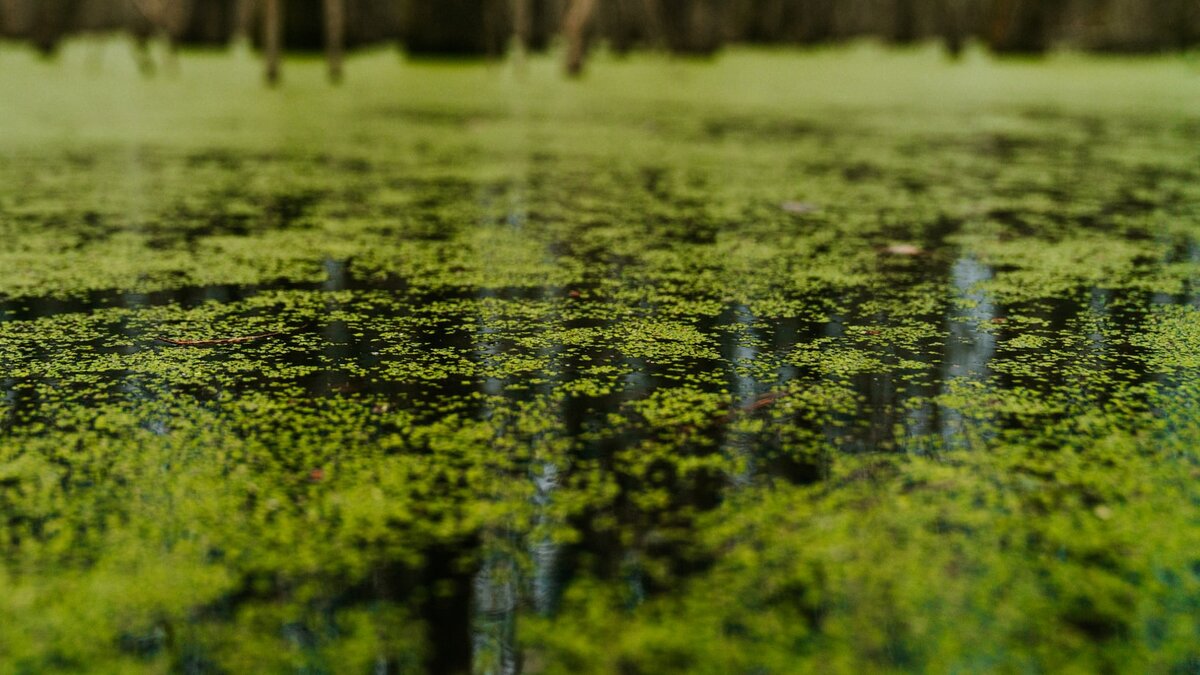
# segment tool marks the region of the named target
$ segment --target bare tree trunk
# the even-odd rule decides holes
[[[582,72],[588,46],[588,37],[587,33],[596,8],[597,0],[572,0],[564,21],[563,32],[568,44],[567,51],[566,70],[569,76],[578,77]]]
[[[660,17],[661,17],[658,0],[642,0],[642,10],[646,24],[646,31],[652,43],[656,46],[661,46],[665,41],[664,31]]]
[[[991,49],[996,53],[1031,54],[1043,54],[1050,46],[1051,28],[1060,21],[1062,12],[1069,0],[995,0],[992,9],[992,19],[989,40]]]
[[[893,12],[891,37],[893,42],[904,45],[914,43],[918,38],[917,11],[913,0],[893,0],[892,5]]]
[[[234,11],[233,41],[249,40],[255,15],[259,10],[258,4],[259,0],[236,0]]]
[[[43,56],[49,57],[54,55],[62,39],[67,36],[79,10],[80,0],[39,0],[35,5],[34,21],[31,32],[32,41]]]
[[[132,31],[135,37],[135,57],[144,76],[150,76],[157,72],[151,50],[151,40],[156,36],[162,39],[166,48],[163,59],[164,68],[173,75],[179,71],[175,51],[177,39],[184,31],[192,10],[191,0],[178,0],[171,2],[164,0],[133,0],[132,5],[140,18],[135,19]]]
[[[938,0],[936,4],[937,18],[939,27],[947,54],[952,59],[958,60],[963,52],[965,41],[965,25],[964,9],[960,0]]]
[[[513,18],[510,3],[506,0],[486,0],[483,4],[483,27],[485,39],[484,41],[486,53],[489,57],[496,58],[503,56],[510,44],[513,31],[512,22]]]
[[[282,0],[264,0],[263,7],[264,15],[263,19],[264,35],[263,40],[266,63],[266,83],[272,87],[280,81],[280,60],[282,44]]]
[[[533,26],[532,8],[529,0],[512,0],[513,23],[515,44],[520,54],[528,52]]]
[[[177,75],[179,71],[179,61],[178,56],[179,44],[186,32],[194,14],[195,6],[194,0],[177,0],[172,3],[162,3],[162,24],[166,45],[166,50],[164,56],[164,68],[168,73]]]
[[[330,81],[336,84],[340,83],[343,77],[343,69],[345,30],[345,0],[324,0],[325,20],[326,50]]]

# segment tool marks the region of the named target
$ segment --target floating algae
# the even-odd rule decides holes
[[[590,671],[1193,670],[1200,661],[1200,380],[1200,149],[1195,76],[1166,61],[945,66],[926,56],[828,53],[799,57],[737,52],[709,67],[641,58],[598,66],[586,86],[560,82],[536,59],[522,80],[486,67],[397,66],[389,57],[365,57],[343,92],[318,87],[319,72],[298,65],[284,95],[247,90],[237,103],[219,92],[238,86],[218,60],[184,57],[181,82],[58,75],[76,86],[39,92],[16,74],[0,117],[13,132],[0,146],[0,522],[0,654],[13,672],[166,670],[196,672]],[[205,350],[161,344],[157,336],[212,342]],[[126,115],[102,124],[90,114],[98,104]],[[281,333],[287,338],[221,344],[222,338]],[[41,69],[10,54],[6,74]]]

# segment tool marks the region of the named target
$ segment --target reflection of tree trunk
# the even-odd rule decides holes
[[[335,83],[340,82],[343,76],[343,58],[345,34],[345,0],[324,0],[326,49],[330,80]]]
[[[596,0],[572,0],[571,4],[564,22],[563,32],[568,45],[566,67],[567,73],[572,76],[577,76],[581,74],[586,56],[588,37],[587,33],[596,7]]]
[[[272,86],[278,83],[280,76],[280,60],[282,29],[282,0],[264,0],[263,5],[264,54],[266,61],[266,82]]]

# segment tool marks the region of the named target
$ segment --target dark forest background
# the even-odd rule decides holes
[[[521,52],[546,50],[561,36],[567,72],[578,75],[592,46],[602,43],[619,54],[637,48],[666,49],[673,53],[706,56],[731,43],[778,45],[818,45],[870,36],[897,45],[940,39],[948,54],[956,57],[971,40],[979,41],[996,54],[1038,55],[1058,46],[1094,51],[1141,53],[1189,49],[1200,44],[1200,0],[0,0],[0,37],[29,42],[49,57],[63,40],[74,35],[119,32],[131,34],[142,48],[144,69],[153,70],[144,48],[152,38],[162,38],[171,46],[221,46],[247,37],[266,54],[268,83],[278,81],[282,52],[326,50],[332,80],[340,80],[344,50],[378,43],[401,43],[409,56],[497,57],[515,47]]]
[[[1137,52],[1183,49],[1200,43],[1200,0],[334,0],[278,0],[283,17],[283,46],[290,51],[323,49],[328,4],[341,5],[347,47],[399,40],[410,54],[482,56],[503,54],[516,38],[531,50],[545,49],[564,28],[583,30],[585,41],[603,41],[617,52],[640,47],[665,48],[678,53],[708,55],[729,42],[813,45],[872,35],[899,44],[934,38],[942,39],[953,52],[969,38],[977,38],[999,53],[1039,53],[1059,44],[1089,50]],[[181,45],[223,45],[240,35],[257,36],[264,5],[276,0],[0,0],[0,36],[29,41],[49,54],[64,37],[87,32],[129,31],[136,36],[162,35]],[[582,27],[572,25],[572,13],[587,16]]]

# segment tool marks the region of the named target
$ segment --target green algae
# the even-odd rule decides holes
[[[738,51],[709,66],[644,58],[598,65],[587,84],[559,82],[549,61],[531,60],[525,69],[399,64],[383,53],[361,58],[345,91],[324,89],[316,64],[299,64],[283,92],[259,92],[241,57],[185,56],[180,80],[142,82],[123,70],[86,77],[71,60],[51,71],[18,52],[0,52],[15,93],[0,104],[0,235],[0,582],[0,653],[7,671],[368,672],[666,672],[1192,670],[1200,660],[1200,473],[1197,376],[1200,178],[1196,76],[1175,62],[1063,60],[1047,64],[940,63],[927,53],[881,54],[865,48],[799,56]],[[183,348],[156,339],[205,340],[279,332],[256,342]],[[116,112],[102,124],[85,104]]]

